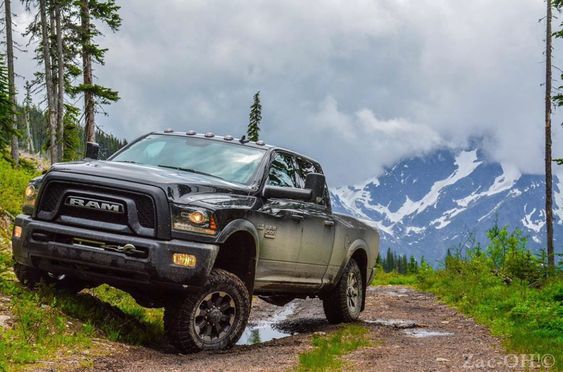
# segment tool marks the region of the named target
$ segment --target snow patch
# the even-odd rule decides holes
[[[536,221],[532,221],[532,217],[535,212],[536,212],[536,208],[534,208],[530,213],[526,214],[524,218],[521,221],[523,225],[524,226],[529,229],[537,233],[539,233],[545,224],[545,220],[541,219],[543,217],[543,213],[540,213],[540,219]]]

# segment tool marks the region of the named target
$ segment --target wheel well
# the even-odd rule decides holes
[[[237,275],[243,282],[251,295],[253,291],[256,262],[256,244],[254,238],[250,233],[244,231],[240,231],[234,233],[221,245],[214,267],[223,269]]]
[[[366,252],[362,249],[357,249],[353,254],[351,258],[355,260],[359,267],[361,272],[362,277],[362,281],[366,287],[370,284],[366,283],[367,279],[367,256]]]

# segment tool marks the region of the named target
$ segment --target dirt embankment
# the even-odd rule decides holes
[[[370,347],[358,350],[344,357],[350,370],[421,371],[464,370],[470,369],[513,370],[498,341],[489,335],[488,331],[467,318],[439,302],[431,295],[400,286],[369,287],[366,306],[361,318],[373,341]],[[288,370],[297,366],[299,354],[311,348],[311,336],[316,332],[329,332],[337,328],[325,322],[320,300],[297,300],[280,309],[256,299],[254,303],[246,341],[263,341],[273,336],[293,335],[252,345],[241,345],[220,353],[201,353],[193,355],[179,355],[167,345],[157,350],[131,346],[125,351],[112,356],[96,359],[93,366],[95,370],[159,371],[211,370],[254,371]]]

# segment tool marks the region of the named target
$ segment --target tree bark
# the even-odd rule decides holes
[[[12,105],[13,114],[12,115],[12,126],[14,130],[17,130],[17,117],[16,110],[17,106],[15,84],[14,61],[13,45],[12,26],[11,0],[4,0],[5,10],[5,20],[7,52],[7,62],[8,76],[9,94]],[[18,137],[14,134],[11,139],[11,154],[16,166],[19,162],[18,141]]]
[[[86,88],[84,92],[85,128],[85,138],[86,142],[95,142],[95,119],[94,114],[95,106],[93,93],[90,91],[93,83],[92,58],[90,48],[91,39],[90,30],[90,13],[88,0],[81,0],[80,4],[81,28],[82,40],[83,78],[83,83]]]
[[[58,1],[55,10],[56,39],[57,43],[57,66],[58,70],[57,77],[58,86],[57,93],[57,110],[56,114],[58,145],[58,157],[62,162],[64,155],[64,92],[65,94],[64,85],[64,64],[63,43],[63,39],[61,23],[61,9],[60,4]]]
[[[545,101],[545,179],[546,207],[545,205],[547,240],[547,247],[548,265],[550,269],[554,269],[553,232],[553,206],[552,195],[553,191],[552,184],[552,149],[551,126],[552,100],[551,96],[552,84],[552,0],[547,0],[546,31],[546,68]]]
[[[39,0],[42,37],[42,43],[43,55],[45,70],[45,79],[47,94],[48,113],[50,134],[50,149],[51,163],[57,162],[57,137],[56,114],[54,103],[53,75],[52,72],[49,35],[46,4],[46,0]]]

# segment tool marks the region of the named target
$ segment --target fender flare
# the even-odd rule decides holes
[[[216,242],[219,244],[223,244],[229,237],[235,233],[243,231],[249,233],[253,238],[255,243],[256,251],[256,255],[258,258],[259,250],[259,237],[258,232],[256,228],[250,221],[243,219],[237,219],[228,223],[222,230],[217,238]]]
[[[260,251],[259,237],[258,232],[255,226],[250,221],[243,219],[237,219],[228,223],[223,229],[217,238],[215,242],[221,245],[227,241],[233,234],[241,232],[245,232],[251,235],[254,240],[255,245],[254,260],[252,271],[252,278],[251,282],[247,283],[250,292],[252,292],[253,287],[256,273],[258,268],[258,259]]]

